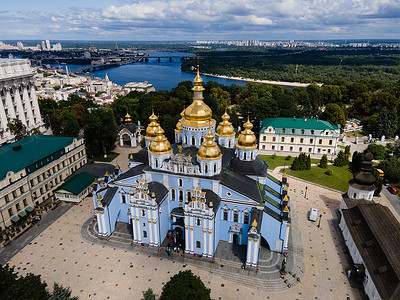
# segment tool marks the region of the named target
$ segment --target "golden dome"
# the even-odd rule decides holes
[[[238,138],[237,147],[242,148],[250,149],[257,148],[257,141],[256,137],[254,133],[251,129],[254,125],[249,121],[249,117],[247,121],[244,125],[243,125],[245,129],[241,132]]]
[[[146,133],[145,138],[150,139],[154,138],[156,136],[156,132],[159,126],[158,122],[158,118],[154,113],[154,111],[152,111],[152,115],[149,118],[150,122],[147,128],[146,129]]]
[[[234,129],[231,122],[227,121],[230,119],[229,113],[228,115],[226,111],[225,112],[222,117],[223,120],[219,125],[216,130],[216,135],[221,136],[231,136],[235,134],[234,131]]]
[[[183,110],[180,115],[181,115],[181,118],[176,125],[176,131],[178,132],[182,132],[182,120],[184,119],[185,113],[185,109],[183,109]]]
[[[201,159],[213,160],[221,158],[222,156],[220,149],[216,142],[214,140],[214,136],[210,130],[209,130],[204,137],[205,137],[206,141],[202,143],[202,144],[199,148],[198,152],[197,157]]]
[[[166,154],[171,152],[172,150],[171,146],[168,140],[164,135],[164,130],[159,125],[156,131],[156,136],[150,143],[148,152],[151,154]]]
[[[132,121],[130,115],[127,113],[125,117],[125,124],[128,125],[132,124]]]
[[[194,95],[193,102],[186,108],[184,113],[184,117],[181,122],[182,125],[193,127],[202,127],[214,125],[217,123],[214,119],[211,119],[212,115],[212,111],[207,104],[204,103],[202,93],[205,89],[201,86],[203,81],[199,74],[199,67],[197,70],[197,75],[194,81],[194,89],[193,87]]]

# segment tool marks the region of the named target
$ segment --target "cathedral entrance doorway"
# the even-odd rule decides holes
[[[264,237],[261,237],[261,246],[269,250],[270,250],[270,247],[268,243]]]
[[[233,234],[233,243],[234,245],[238,245],[239,243],[239,238],[238,234],[234,233],[236,234]]]

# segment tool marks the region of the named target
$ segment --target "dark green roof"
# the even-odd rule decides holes
[[[90,173],[84,172],[77,175],[75,176],[71,179],[58,188],[56,192],[62,190],[68,191],[74,194],[74,195],[78,195],[89,186],[93,183],[96,177]]]
[[[269,118],[261,121],[260,124],[260,132],[265,130],[267,127],[271,126],[275,128],[295,129],[316,130],[338,130],[338,125],[332,125],[328,122],[323,120],[315,119],[291,118]]]
[[[38,135],[33,135],[16,142],[4,145],[0,147],[0,181],[4,178],[9,171],[18,172],[64,148],[72,143],[75,138],[73,137],[66,137]]]

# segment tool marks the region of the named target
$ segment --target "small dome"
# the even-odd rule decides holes
[[[150,122],[147,128],[146,129],[146,137],[148,138],[152,138],[156,136],[156,132],[159,126],[158,121],[158,117],[154,114],[154,110],[149,118]]]
[[[197,65],[197,74],[194,80],[193,79],[194,84],[194,88],[192,90],[196,92],[200,92],[205,90],[204,89],[202,85],[203,81],[203,80],[200,75],[199,72],[199,65]]]
[[[228,115],[226,111],[225,112],[222,117],[223,120],[219,125],[216,130],[216,134],[219,136],[231,136],[235,134],[234,129],[231,122],[229,122],[230,117],[229,114]]]
[[[172,150],[171,146],[168,140],[164,135],[164,131],[161,127],[159,125],[156,131],[156,137],[150,142],[149,149],[149,153],[154,154],[165,154],[171,152]]]
[[[132,121],[130,115],[127,113],[125,117],[125,121],[124,119],[126,125],[128,125],[132,124]]]
[[[206,141],[202,143],[202,144],[199,148],[198,152],[197,157],[201,159],[213,160],[221,158],[222,156],[220,149],[216,142],[214,140],[214,136],[210,130],[209,130],[204,137],[205,137]]]
[[[243,125],[245,129],[241,132],[238,138],[237,147],[242,148],[246,148],[250,149],[258,147],[257,146],[257,141],[256,137],[254,133],[251,129],[254,125],[249,121],[249,117],[247,121],[244,125]]]
[[[185,109],[183,109],[183,110],[180,115],[181,115],[181,118],[176,125],[176,131],[181,132],[182,132],[182,120],[184,119],[185,113]]]

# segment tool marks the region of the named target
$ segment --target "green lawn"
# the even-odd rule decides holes
[[[362,131],[358,130],[359,131],[351,132],[346,132],[346,135],[352,137],[362,137],[366,136]]]
[[[259,158],[263,160],[263,161],[267,161],[269,165],[269,170],[273,170],[277,167],[279,166],[283,166],[290,167],[291,163],[292,164],[294,157],[294,156],[289,159],[291,160],[286,160],[286,157],[288,156],[282,156],[264,155],[259,155]],[[311,164],[319,163],[319,159],[311,159]]]
[[[93,158],[94,161],[105,162],[110,162],[118,156],[120,155],[119,153],[111,152],[109,153],[108,154],[107,158],[104,158],[104,155],[100,155]]]
[[[347,192],[349,186],[348,181],[353,178],[353,174],[349,170],[348,166],[342,167],[337,167],[331,165],[327,166],[334,172],[330,176],[323,173],[328,169],[316,167],[312,167],[310,170],[294,171],[287,169],[287,174],[318,184],[338,190],[343,192]]]

